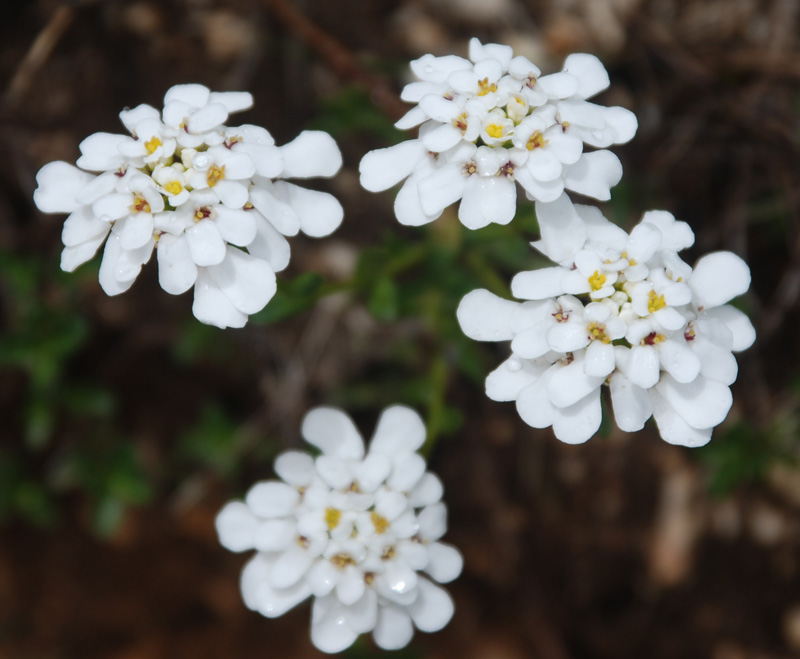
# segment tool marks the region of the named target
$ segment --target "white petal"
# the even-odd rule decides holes
[[[217,103],[211,103],[198,109],[187,118],[186,127],[189,133],[197,135],[210,131],[226,121],[228,117],[228,112],[224,105]]]
[[[195,264],[199,266],[207,266],[219,264],[226,258],[226,246],[214,221],[209,219],[205,219],[198,222],[186,230],[185,234],[191,257]]]
[[[231,327],[243,327],[246,323],[248,316],[235,308],[229,299],[221,290],[205,268],[199,269],[194,291],[193,313],[199,321],[222,328]]]
[[[126,250],[134,250],[146,244],[153,236],[153,218],[152,214],[143,212],[133,214],[128,217],[120,233],[121,247]]]
[[[249,490],[246,496],[246,503],[255,514],[263,518],[273,518],[286,516],[292,514],[300,499],[299,491],[287,484],[277,481],[265,481],[256,484]]]
[[[539,377],[539,371],[532,367],[528,361],[513,355],[502,363],[486,377],[486,393],[489,398],[496,401],[513,401],[517,399],[521,391]]]
[[[198,270],[192,259],[186,238],[182,236],[177,237],[164,232],[157,243],[157,257],[159,272],[159,282],[162,288],[170,294],[177,295],[183,293],[193,286],[197,278]]]
[[[718,319],[725,323],[733,335],[733,343],[732,350],[736,352],[744,350],[750,347],[755,340],[756,336],[755,330],[750,320],[744,313],[729,305],[724,305],[707,310],[707,315],[712,318]]]
[[[288,451],[281,454],[276,458],[274,466],[277,475],[289,484],[295,487],[306,487],[311,483],[315,474],[314,460],[309,454],[299,451]]]
[[[580,401],[596,390],[602,385],[604,377],[590,376],[584,372],[583,360],[576,357],[575,360],[566,366],[556,369],[550,377],[547,389],[550,401],[557,407],[562,408],[570,406]]]
[[[545,94],[550,98],[555,99],[561,99],[569,97],[575,94],[579,87],[579,79],[570,73],[565,73],[561,72],[540,77],[536,82],[535,89]]]
[[[632,346],[631,351],[630,363],[625,373],[632,383],[644,389],[648,389],[654,386],[658,382],[660,365],[659,355],[652,346]]]
[[[525,165],[536,179],[543,182],[552,181],[560,177],[562,172],[562,164],[553,152],[546,148],[538,148],[531,151]]]
[[[384,650],[396,650],[405,647],[410,641],[413,636],[413,629],[411,618],[406,609],[394,604],[388,603],[378,607],[378,617],[376,626],[373,632],[373,637],[377,645]]]
[[[536,270],[521,272],[514,276],[511,283],[511,290],[513,295],[518,298],[530,300],[541,300],[562,295],[564,291],[562,281],[567,271],[564,267],[557,266],[553,267],[541,268]]]
[[[398,456],[394,461],[393,469],[391,475],[387,481],[387,485],[391,488],[401,492],[406,492],[411,490],[417,483],[425,471],[426,465],[424,458],[420,455],[416,453],[409,453]]]
[[[440,216],[442,211],[430,214],[426,213],[423,209],[418,187],[419,183],[426,175],[414,173],[408,179],[404,185],[399,190],[394,203],[394,211],[398,221],[402,224],[412,226],[420,226],[428,223],[436,219]]]
[[[430,505],[439,501],[443,494],[443,486],[441,480],[434,474],[430,472],[426,472],[408,495],[407,499],[410,506],[418,508]]]
[[[610,82],[608,74],[601,61],[595,55],[580,53],[569,55],[566,59],[562,70],[568,72],[577,77],[579,84],[575,94],[584,99],[589,98],[608,88]]]
[[[614,347],[609,343],[605,343],[601,341],[592,341],[587,348],[584,363],[584,369],[587,375],[592,376],[596,376],[604,378],[611,374],[615,367]]]
[[[275,178],[279,176],[284,168],[284,163],[283,156],[279,148],[271,144],[257,144],[246,142],[238,142],[234,147],[237,152],[241,152],[247,154],[252,161],[255,168],[255,173],[266,178]]]
[[[313,644],[320,650],[327,653],[336,653],[346,649],[355,641],[358,636],[347,624],[344,612],[346,608],[336,600],[335,604],[326,604],[326,599],[335,597],[330,595],[326,598],[319,598],[315,599],[312,610],[311,637]]]
[[[108,230],[104,233],[77,245],[65,247],[61,255],[60,266],[63,271],[68,272],[74,271],[77,267],[93,258],[99,247],[105,239]]]
[[[367,190],[373,192],[383,191],[395,185],[408,176],[420,160],[426,157],[427,151],[423,144],[418,140],[409,140],[387,148],[370,151],[362,159],[359,166],[361,185]]]
[[[92,241],[100,236],[105,237],[110,229],[110,224],[96,218],[88,206],[80,206],[67,217],[62,230],[62,242],[68,247],[80,245],[88,241]]]
[[[256,236],[247,246],[248,252],[258,258],[265,260],[275,272],[279,272],[286,268],[290,260],[290,246],[285,237],[279,232],[258,211],[253,211],[256,225]]]
[[[564,176],[564,185],[568,189],[602,201],[610,200],[610,188],[618,183],[622,175],[622,166],[617,156],[609,151],[601,150],[583,154],[575,164],[565,167]]]
[[[339,581],[342,575],[341,571],[337,568],[328,560],[318,560],[309,570],[305,579],[316,597],[323,597],[329,594]]]
[[[444,208],[459,200],[462,196],[466,185],[466,177],[457,166],[447,165],[436,170],[419,182],[419,195],[422,209],[426,215],[434,215],[442,212]]]
[[[419,593],[416,600],[408,606],[408,611],[416,627],[424,632],[434,632],[443,628],[450,620],[454,612],[454,605],[451,597],[447,592],[424,578],[420,578],[418,582]]]
[[[358,485],[359,491],[370,493],[375,491],[387,478],[391,470],[391,462],[387,456],[375,452],[372,448],[363,461],[354,465],[352,471],[355,480]]]
[[[636,432],[642,429],[652,414],[652,405],[646,390],[633,384],[621,372],[617,371],[610,377],[610,389],[612,405],[617,426],[625,432]]]
[[[420,581],[416,572],[405,565],[397,561],[393,561],[388,563],[382,575],[382,579],[386,585],[393,594],[402,595],[412,593]]]
[[[660,344],[659,351],[661,367],[671,375],[677,382],[686,383],[693,381],[700,372],[701,362],[689,347],[674,340],[668,340]]]
[[[378,610],[378,595],[374,589],[370,588],[364,591],[362,597],[357,601],[347,607],[345,611],[345,615],[348,626],[356,633],[366,633],[372,630],[375,626],[377,622]],[[363,585],[363,577],[360,577],[362,581]]]
[[[254,548],[254,535],[258,521],[248,506],[238,500],[227,503],[218,514],[215,520],[215,525],[220,542],[225,548],[235,552],[239,552]]]
[[[513,338],[513,333],[511,329],[511,318],[520,303],[503,299],[484,289],[477,289],[464,296],[457,309],[457,318],[462,330],[466,336],[479,341],[505,341]],[[514,295],[520,295],[514,290]],[[516,275],[515,280],[521,275]]]
[[[364,594],[365,586],[364,577],[360,570],[350,565],[345,571],[341,578],[336,585],[336,593],[341,602],[346,605],[351,605],[361,599]]]
[[[703,429],[692,428],[658,393],[654,388],[649,392],[653,408],[653,414],[661,436],[666,441],[672,444],[693,447],[705,445],[710,439],[712,432],[711,428]]]
[[[273,192],[273,187],[271,183],[268,190],[266,185],[262,184],[251,189],[249,195],[250,201],[253,205],[272,225],[277,231],[286,236],[296,235],[300,229],[300,221],[296,213],[289,204],[276,198]]]
[[[604,116],[607,126],[611,128],[613,132],[613,144],[624,144],[631,140],[634,136],[638,128],[638,121],[636,115],[631,111],[621,107],[614,106],[605,108]]]
[[[495,176],[487,177],[474,175],[467,178],[462,200],[459,209],[459,219],[468,229],[479,229],[491,223],[508,224],[515,215],[517,198],[516,187],[512,181],[503,176]]]
[[[554,408],[553,431],[555,435],[560,441],[570,444],[583,443],[592,437],[598,430],[602,419],[602,409],[600,401],[599,387],[587,396],[571,406],[560,408]]]
[[[125,160],[118,148],[120,144],[130,140],[129,136],[105,133],[96,133],[84,139],[79,146],[82,154],[76,163],[80,168],[91,171],[105,171],[119,168]]]
[[[276,292],[276,280],[275,275],[268,263],[228,245],[226,249],[226,256],[221,264],[207,268],[208,272],[221,291],[230,301],[236,309],[246,314],[253,314],[263,309]]]
[[[79,206],[75,198],[81,190],[95,179],[94,175],[83,172],[72,165],[62,161],[56,161],[47,164],[40,169],[36,176],[37,187],[33,195],[34,202],[41,211],[47,213],[74,212]]]
[[[693,292],[695,304],[701,308],[717,307],[746,292],[751,284],[750,271],[746,263],[738,256],[730,252],[715,252],[702,257],[695,266],[689,281],[689,285]]]
[[[440,583],[447,583],[459,576],[463,567],[463,558],[458,550],[454,547],[448,544],[435,542],[428,545],[429,562],[426,568],[426,572],[431,575],[434,579]]]
[[[578,213],[567,195],[563,194],[556,200],[549,203],[537,201],[535,205],[542,238],[537,247],[540,251],[554,261],[559,263],[571,259],[583,246],[587,237],[587,231],[585,222]]]
[[[328,193],[306,189],[287,182],[279,181],[274,184],[277,198],[289,204],[298,217],[301,230],[307,235],[314,237],[321,237],[329,235],[341,224],[343,217],[343,209],[337,199]]]
[[[423,540],[430,541],[435,541],[442,537],[446,531],[447,527],[447,510],[445,505],[441,502],[437,502],[421,510],[417,516],[419,524],[419,535]]]
[[[223,206],[220,206],[215,209],[216,215],[214,221],[221,236],[226,242],[239,246],[249,246],[256,236],[256,217],[253,213],[238,208],[234,209]]]
[[[249,109],[253,106],[253,96],[248,92],[211,92],[208,97],[208,102],[222,104],[227,110],[230,113],[238,112]]]
[[[221,180],[213,188],[221,203],[231,209],[241,209],[248,202],[248,188],[237,180]]]
[[[129,289],[135,279],[136,274],[124,281],[120,281],[116,275],[119,264],[123,257],[119,236],[113,233],[107,239],[99,272],[99,282],[104,291],[109,295],[116,295],[124,292]]]
[[[415,410],[405,406],[395,405],[384,410],[380,417],[374,434],[370,444],[370,451],[391,456],[395,456],[401,453],[412,452],[420,448],[424,443],[426,436],[426,430],[423,420]]]
[[[188,105],[196,107],[202,107],[209,101],[210,91],[207,87],[199,84],[180,84],[172,87],[167,91],[164,97],[164,105],[175,101],[179,101]]]
[[[281,589],[288,588],[294,585],[304,576],[311,566],[314,560],[313,556],[308,552],[298,546],[292,546],[278,556],[269,573],[269,584],[276,589]]]
[[[364,455],[364,443],[351,418],[342,411],[338,409],[327,407],[319,407],[310,411],[303,420],[301,432],[306,441],[318,447],[323,453],[346,460],[361,460]]]
[[[294,520],[284,519],[270,519],[259,523],[254,532],[254,545],[257,550],[270,552],[277,551],[284,551],[296,542],[297,532],[297,526]]]
[[[698,376],[693,382],[686,384],[676,382],[670,375],[664,374],[656,388],[658,392],[671,407],[693,428],[702,429],[711,428],[721,423],[727,415],[732,403],[732,396],[729,388],[723,384]]]
[[[245,602],[247,606],[270,618],[278,617],[308,597],[311,593],[309,586],[304,581],[300,581],[288,588],[282,589],[277,589],[271,586],[267,579],[267,575],[271,568],[271,564],[263,560],[260,555],[256,555],[244,568],[241,579],[241,587]]]
[[[333,177],[342,166],[342,158],[341,153],[333,138],[329,134],[322,131],[302,131],[292,142],[280,147],[284,160],[283,178]]]
[[[325,455],[321,455],[316,458],[315,465],[321,479],[329,486],[334,489],[345,489],[349,487],[353,480],[353,476],[348,462],[333,456]]]

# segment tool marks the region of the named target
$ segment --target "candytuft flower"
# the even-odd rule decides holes
[[[601,420],[600,390],[607,384],[617,425],[626,432],[638,431],[652,415],[665,441],[697,447],[709,441],[713,428],[724,420],[733,402],[729,388],[739,372],[733,353],[746,349],[755,341],[755,330],[746,315],[726,303],[749,289],[750,272],[743,260],[730,252],[717,252],[701,258],[692,270],[676,253],[694,242],[690,227],[662,210],[647,213],[629,235],[608,221],[595,209],[574,207],[586,220],[587,238],[571,259],[557,266],[517,274],[512,281],[512,293],[525,302],[507,301],[483,289],[470,292],[460,303],[457,314],[464,333],[479,341],[511,341],[511,356],[486,378],[486,395],[497,401],[515,401],[521,418],[536,429],[552,426],[556,437],[568,443],[583,443],[598,431]]]
[[[229,114],[252,107],[252,96],[246,92],[212,92],[201,84],[177,85],[165,94],[163,112],[145,104],[119,114],[130,135],[94,134],[82,141],[77,167],[64,162],[47,163],[38,173],[34,200],[41,211],[69,213],[63,232],[62,270],[71,271],[92,258],[101,245],[106,243],[99,275],[101,287],[111,296],[126,291],[156,251],[161,287],[170,294],[180,294],[194,287],[193,313],[200,321],[220,327],[241,327],[270,301],[276,290],[275,274],[288,266],[290,251],[286,237],[302,232],[315,237],[327,236],[340,225],[344,213],[337,199],[326,193],[309,190],[281,179],[335,175],[342,163],[340,151],[328,133],[306,130],[292,142],[279,148],[265,129],[250,125],[225,127]]]
[[[404,87],[402,99],[417,104],[395,125],[402,130],[419,126],[419,138],[367,153],[360,163],[361,183],[368,191],[381,191],[405,180],[395,201],[395,213],[401,224],[420,225],[436,220],[447,206],[461,200],[458,213],[462,224],[475,230],[493,222],[507,225],[515,216],[517,195],[515,181],[520,183],[528,198],[544,204],[557,202],[568,190],[602,200],[610,199],[610,188],[620,180],[622,170],[618,158],[604,147],[629,141],[637,129],[637,118],[625,108],[600,106],[586,100],[607,88],[610,80],[602,64],[594,55],[574,54],[567,57],[561,72],[544,76],[536,66],[524,57],[514,56],[511,47],[497,44],[482,44],[474,37],[470,42],[469,59],[453,56],[437,57],[426,55],[410,64],[419,80]],[[584,153],[584,145],[600,149]]]
[[[434,474],[427,472],[424,459],[416,452],[425,440],[425,427],[419,415],[408,407],[392,406],[383,411],[368,450],[350,418],[338,409],[322,407],[308,412],[301,429],[305,439],[322,452],[317,458],[300,451],[285,452],[276,459],[275,470],[280,479],[261,482],[249,489],[244,501],[229,502],[218,514],[216,524],[221,544],[230,550],[240,552],[254,549],[258,552],[245,566],[240,583],[246,606],[268,617],[277,617],[309,597],[313,597],[311,636],[314,645],[324,652],[338,652],[350,646],[360,634],[371,632],[376,643],[383,649],[401,649],[412,639],[414,627],[425,632],[437,631],[448,623],[454,611],[451,596],[437,584],[452,581],[461,573],[462,557],[454,547],[439,541],[446,531],[446,508],[441,501],[442,484]]]

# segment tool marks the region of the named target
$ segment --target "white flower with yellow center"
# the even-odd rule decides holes
[[[690,228],[664,211],[650,211],[629,236],[600,216],[580,206],[588,238],[568,264],[521,273],[512,280],[512,294],[529,302],[507,301],[483,289],[466,294],[457,311],[458,320],[466,336],[483,341],[511,341],[512,356],[486,378],[486,393],[496,401],[515,401],[521,418],[536,429],[552,426],[556,437],[571,444],[586,441],[598,430],[601,418],[600,387],[608,383],[617,425],[626,432],[638,432],[652,415],[664,440],[696,447],[709,441],[713,428],[724,420],[733,402],[729,388],[739,372],[733,353],[750,347],[756,336],[748,317],[725,302],[747,291],[750,281],[749,269],[740,258],[728,252],[713,253],[700,259],[693,270],[675,252],[694,242]]]
[[[301,428],[305,439],[322,452],[316,457],[294,450],[278,456],[274,469],[281,480],[264,481],[251,488],[243,502],[228,502],[215,521],[222,545],[237,552],[255,549],[258,553],[245,566],[240,583],[246,606],[268,617],[277,617],[310,596],[314,598],[311,626],[311,640],[322,652],[339,652],[350,646],[360,634],[370,632],[381,649],[400,649],[410,641],[414,628],[430,633],[445,626],[454,612],[452,598],[434,582],[447,583],[459,575],[463,560],[455,548],[439,541],[446,529],[446,508],[441,501],[442,485],[438,478],[427,471],[424,459],[416,452],[425,441],[425,429],[421,418],[410,408],[395,406],[384,410],[366,453],[363,440],[347,414],[332,408],[318,408],[308,413]]]
[[[161,287],[173,295],[195,288],[193,311],[199,321],[223,327],[243,327],[250,315],[263,309],[276,291],[275,273],[286,268],[291,253],[285,237],[302,231],[315,238],[330,234],[342,223],[343,208],[331,194],[309,190],[280,179],[334,175],[342,165],[341,155],[332,137],[319,131],[306,131],[280,148],[265,129],[250,125],[227,127],[222,124],[230,113],[251,107],[252,96],[237,92],[215,93],[200,85],[178,85],[165,94],[163,113],[145,104],[122,112],[119,117],[131,135],[97,133],[82,140],[77,168],[62,162],[46,164],[38,174],[34,202],[45,212],[70,212],[63,231],[62,269],[70,271],[91,258],[107,239],[100,271],[100,284],[111,296],[127,290],[156,248]]]
[[[470,228],[479,228],[493,222],[506,224],[515,215],[517,180],[529,198],[543,204],[555,204],[568,190],[606,201],[622,174],[618,157],[605,150],[583,153],[583,144],[608,146],[629,141],[637,129],[635,115],[622,108],[604,108],[585,101],[608,86],[608,76],[598,59],[587,54],[568,57],[563,71],[546,77],[526,58],[514,56],[510,47],[497,44],[482,44],[475,38],[470,43],[470,58],[425,56],[411,63],[412,71],[421,79],[405,87],[401,98],[417,104],[395,125],[402,130],[419,126],[419,146],[405,143],[367,153],[360,163],[361,185],[373,192],[384,190],[406,178],[413,184],[403,186],[395,201],[395,212],[400,223],[417,225],[436,219],[447,206],[460,200],[459,219]],[[494,151],[495,168],[474,169],[468,166],[454,170],[431,165],[431,160],[451,162],[451,154],[463,152],[463,146]],[[562,232],[562,204],[543,211],[554,218],[549,228]]]

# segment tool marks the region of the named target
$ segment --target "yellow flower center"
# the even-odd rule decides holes
[[[606,275],[596,270],[588,279],[590,286],[592,291],[597,291],[601,289],[605,284],[607,279]]]
[[[174,196],[179,194],[183,191],[183,187],[180,182],[176,181],[171,181],[164,186],[164,188],[169,194]]]
[[[395,555],[395,548],[392,546],[390,546],[385,548],[381,555],[381,559],[386,560],[391,560]]]
[[[488,77],[479,81],[478,85],[479,89],[478,95],[481,96],[497,91],[497,87],[495,83],[489,83]]]
[[[213,164],[209,169],[207,175],[207,180],[209,187],[213,187],[221,180],[225,179],[225,165],[220,166]]]
[[[649,345],[651,346],[656,345],[666,340],[666,338],[664,335],[652,332],[646,336],[640,343],[641,346]]]
[[[325,515],[325,521],[329,530],[335,529],[339,525],[341,518],[342,514],[340,510],[333,508],[326,508]]]
[[[144,144],[149,154],[153,154],[157,149],[158,147],[162,146],[162,143],[158,136],[154,136]]]
[[[151,208],[148,202],[142,195],[136,194],[134,197],[134,201],[130,208],[131,212],[151,212]]]
[[[376,512],[373,511],[371,514],[371,519],[375,528],[376,533],[381,534],[385,533],[389,527],[390,523],[387,519]]]
[[[489,136],[493,138],[502,138],[504,133],[502,125],[491,124],[486,127],[486,131]]]
[[[211,217],[212,213],[211,209],[207,207],[202,207],[197,209],[194,215],[194,221],[197,222]]]
[[[540,148],[544,146],[548,143],[548,140],[545,140],[541,132],[535,131],[530,137],[526,145],[528,150],[532,150],[536,148]]]
[[[605,326],[601,324],[595,322],[590,322],[587,328],[589,335],[590,340],[598,340],[604,343],[610,343],[610,338],[606,335],[605,330]]]
[[[339,553],[333,556],[332,556],[330,560],[333,565],[339,569],[342,570],[349,565],[355,565],[355,561],[349,554],[343,553]]]
[[[665,307],[666,303],[663,295],[658,296],[655,290],[650,290],[649,294],[648,305],[648,310],[651,314]]]
[[[457,128],[463,133],[467,130],[467,117],[466,113],[463,113],[456,118],[452,120],[452,124]]]

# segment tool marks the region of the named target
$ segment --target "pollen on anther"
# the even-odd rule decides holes
[[[326,508],[325,515],[325,521],[327,526],[329,530],[333,530],[339,525],[341,518],[342,514],[340,510],[333,508]]]
[[[134,201],[130,208],[134,212],[151,212],[151,208],[148,202],[142,195],[136,194],[134,197]]]
[[[158,136],[153,136],[150,140],[146,141],[144,145],[149,154],[153,154],[158,148],[158,147],[162,146],[162,143]]]
[[[371,514],[371,520],[375,528],[375,532],[378,534],[382,534],[386,532],[390,525],[389,521],[378,513],[374,511]]]
[[[493,92],[497,92],[497,85],[494,83],[490,83],[488,77],[483,79],[478,82],[479,90],[478,95],[483,96]]]
[[[498,139],[503,137],[504,132],[502,126],[497,124],[491,124],[486,127],[486,132],[490,137]]]
[[[225,178],[225,165],[218,165],[214,164],[209,167],[207,175],[207,180],[209,187],[214,187],[217,183]]]
[[[176,181],[172,181],[163,186],[164,188],[169,194],[173,196],[177,195],[181,193],[183,189],[183,187],[180,182]]]
[[[606,275],[596,270],[588,279],[590,286],[592,291],[597,291],[601,289],[605,284],[607,280]]]
[[[648,310],[651,314],[665,307],[666,303],[663,295],[657,295],[656,291],[651,289],[649,292],[648,303]]]

